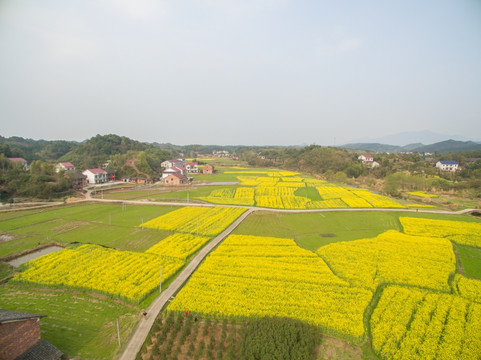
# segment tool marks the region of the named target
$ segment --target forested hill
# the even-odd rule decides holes
[[[109,160],[111,161],[110,167],[117,171],[119,175],[135,175],[136,173],[131,165],[134,164],[141,172],[150,176],[160,173],[160,165],[162,161],[166,160],[172,156],[172,152],[167,150],[160,149],[152,145],[136,141],[126,137],[110,134],[112,135],[98,135],[86,141],[73,149],[58,160],[61,161],[68,161],[74,164],[78,168],[93,168],[100,167]]]
[[[7,157],[24,157],[29,163],[35,160],[50,161],[55,161],[70,151],[78,145],[78,143],[73,141],[57,140],[50,141],[46,140],[39,140],[27,139],[20,137],[11,137],[7,138],[0,136],[0,153],[5,155]]]

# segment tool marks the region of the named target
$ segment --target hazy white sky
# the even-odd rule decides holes
[[[280,0],[0,0],[0,135],[50,139],[84,140],[97,134],[115,133],[143,141],[182,144],[244,144],[248,145],[339,144],[364,137],[377,137],[399,132],[431,129],[436,132],[481,139],[481,0],[330,1]]]

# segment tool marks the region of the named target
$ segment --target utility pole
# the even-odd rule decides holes
[[[121,346],[120,335],[119,326],[119,322],[117,318],[117,326],[118,336],[118,340],[119,346]]]
[[[160,267],[160,276],[159,289],[160,294],[162,291],[161,287],[162,281],[162,267]]]

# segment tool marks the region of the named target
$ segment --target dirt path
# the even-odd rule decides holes
[[[119,359],[122,360],[135,360],[137,355],[141,348],[153,324],[155,319],[169,300],[180,288],[184,283],[192,274],[206,255],[226,237],[253,211],[249,210],[243,214],[225,230],[200,251],[188,265],[162,293],[156,299],[146,311],[148,314],[147,319],[141,319],[135,331]]]

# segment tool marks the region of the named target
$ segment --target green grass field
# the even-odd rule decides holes
[[[295,214],[289,214],[262,212],[256,212],[248,217],[233,233],[237,234],[282,237],[294,239],[302,248],[314,251],[320,247],[333,242],[348,241],[364,238],[374,237],[383,232],[389,229],[400,229],[400,225],[397,217],[389,213],[353,212],[334,212]]]
[[[475,247],[457,244],[455,247],[462,267],[464,271],[464,275],[468,277],[476,279],[481,280],[481,249]]]
[[[124,347],[140,316],[141,309],[117,300],[112,300],[103,295],[95,294],[89,294],[75,291],[59,290],[49,288],[45,289],[24,284],[20,285],[13,285],[5,284],[0,287],[0,308],[4,309],[28,312],[48,316],[41,319],[42,337],[50,342],[68,355],[86,359],[112,359],[119,349],[117,334],[117,326],[116,322],[118,319],[122,343]]]
[[[478,221],[477,219],[464,215],[455,216],[451,215],[392,212],[331,212],[287,214],[259,211],[249,216],[233,233],[237,234],[281,237],[294,239],[301,247],[313,251],[332,242],[347,241],[374,237],[389,229],[403,231],[398,218],[400,216],[408,216],[447,220]]]
[[[124,206],[120,204],[81,204],[34,211],[21,211],[13,213],[0,213],[0,233],[14,236],[13,240],[0,243],[0,257],[14,254],[41,244],[53,241],[67,244],[73,242],[98,244],[116,248],[122,250],[141,251],[145,250],[170,234],[169,232],[150,229],[141,230],[140,224],[175,209],[175,207],[130,205]]]

